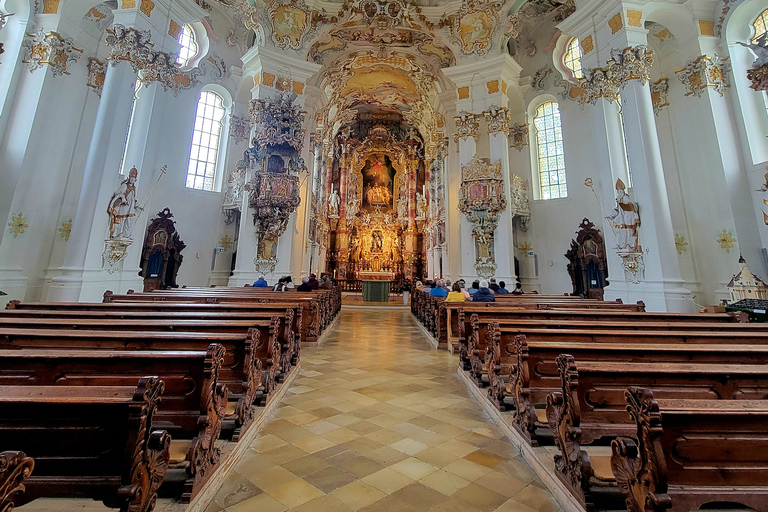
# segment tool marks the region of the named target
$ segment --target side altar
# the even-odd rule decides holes
[[[390,272],[376,271],[358,271],[358,279],[362,280],[363,302],[387,302],[389,299],[390,287],[390,283],[394,278],[394,273]]]

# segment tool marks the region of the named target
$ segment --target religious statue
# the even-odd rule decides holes
[[[141,208],[136,200],[136,187],[135,185],[138,173],[135,167],[130,170],[127,178],[122,181],[110,200],[107,210],[110,219],[109,226],[109,238],[114,239],[121,238],[126,239],[130,237],[137,210],[141,210]]]
[[[417,192],[417,196],[416,200],[417,206],[417,218],[425,218],[428,208],[426,199],[424,194]]]
[[[353,219],[357,214],[359,210],[359,206],[360,200],[354,195],[349,201],[347,206],[346,215],[347,219]]]
[[[617,238],[617,244],[616,248],[619,252],[634,253],[642,252],[638,239],[638,235],[637,230],[640,225],[639,206],[636,202],[631,201],[625,190],[625,184],[619,179],[616,183],[617,196],[616,205],[611,215],[607,216],[607,219],[612,220]]]
[[[383,249],[383,239],[382,235],[380,231],[373,231],[371,238],[371,246],[370,253],[381,253]]]
[[[331,194],[329,198],[329,216],[338,216],[339,212],[340,197],[336,190],[332,190]]]
[[[407,219],[408,215],[408,198],[406,194],[399,196],[397,207],[397,214],[399,219]]]

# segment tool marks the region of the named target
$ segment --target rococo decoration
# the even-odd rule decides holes
[[[27,33],[23,41],[24,53],[22,62],[28,63],[30,72],[34,71],[46,65],[50,66],[53,76],[69,75],[71,65],[79,60],[84,50],[74,46],[74,39],[65,37],[56,32],[46,32],[41,28],[37,33]]]
[[[667,94],[668,94],[668,78],[665,77],[658,80],[650,85],[653,109],[656,116],[658,116],[663,108],[669,106]]]
[[[513,215],[513,219],[517,220],[522,231],[528,231],[531,216],[530,205],[530,200],[528,196],[529,185],[528,181],[515,174],[511,174],[510,190],[514,208]]]
[[[500,160],[492,164],[489,159],[473,157],[469,163],[462,167],[462,180],[459,192],[459,209],[468,219],[472,226],[472,235],[476,244],[476,260],[475,267],[479,275],[487,278],[493,276],[497,267],[493,250],[495,229],[498,223],[498,216],[507,207],[507,202],[504,196],[504,185]]]
[[[462,53],[467,54],[484,55],[489,51],[494,34],[499,23],[498,17],[504,3],[496,0],[472,0],[467,2],[463,2],[461,8],[454,14],[442,18],[437,26],[441,27],[449,26],[454,39],[460,46]]]
[[[88,72],[86,79],[86,85],[91,88],[100,98],[104,83],[106,71],[106,64],[94,57],[89,57]]]
[[[737,43],[748,48],[757,56],[753,63],[752,68],[748,69],[746,73],[749,81],[750,79],[750,87],[757,91],[768,91],[768,33],[763,33],[761,37],[757,39],[757,42],[746,44],[739,42]]]
[[[509,132],[510,146],[520,151],[521,151],[523,147],[528,146],[529,142],[528,131],[528,123],[522,125],[516,123],[510,127]]]
[[[249,205],[253,212],[253,220],[258,236],[257,254],[254,263],[258,272],[273,272],[277,264],[277,241],[287,227],[289,217],[299,205],[299,174],[306,172],[306,165],[300,155],[303,143],[302,125],[305,113],[294,103],[296,96],[293,92],[285,92],[274,98],[251,100],[250,112],[256,131],[251,142],[253,146],[247,150],[237,167],[244,172],[252,171],[252,179],[244,188],[249,191]]]
[[[68,221],[63,222],[61,226],[58,229],[60,236],[66,241],[68,241],[70,237],[72,228],[72,224],[73,220],[69,219]]]
[[[580,86],[585,92],[576,98],[582,106],[587,103],[595,104],[599,98],[604,98],[611,102],[617,100],[620,90],[626,82],[638,80],[646,84],[650,79],[650,69],[653,63],[653,52],[643,45],[628,47],[620,50],[615,48],[611,50],[611,56],[604,67],[600,67],[585,71],[584,77],[580,79]]]
[[[729,253],[733,247],[736,241],[731,232],[727,229],[723,229],[718,235],[716,241],[721,248],[727,253]]]
[[[491,134],[500,132],[505,133],[509,132],[510,120],[510,114],[508,108],[491,105],[487,110],[483,112],[488,126],[488,133]]]
[[[697,97],[701,97],[703,93],[710,86],[723,97],[726,88],[730,87],[730,81],[728,75],[731,67],[727,57],[720,57],[716,54],[711,57],[703,55],[694,60],[686,62],[686,66],[675,71],[686,90],[685,96],[695,95]]]
[[[247,141],[250,137],[251,125],[249,117],[239,116],[233,114],[230,116],[229,133],[230,140],[234,140],[235,145],[242,141]]]
[[[11,221],[7,223],[14,238],[15,238],[24,233],[29,226],[26,218],[21,211],[19,213],[11,217]]]
[[[678,256],[687,251],[688,242],[684,236],[676,233],[674,236],[675,238],[675,245]]]
[[[477,139],[479,127],[479,115],[478,115],[464,111],[460,111],[458,115],[454,117],[457,132],[454,135],[454,139],[457,144],[459,139],[463,139],[470,137]]]

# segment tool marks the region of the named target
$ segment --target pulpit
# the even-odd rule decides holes
[[[360,271],[357,276],[362,282],[363,302],[389,302],[390,284],[394,278],[394,274],[390,272]]]

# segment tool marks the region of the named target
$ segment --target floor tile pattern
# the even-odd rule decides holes
[[[433,350],[412,319],[409,311],[343,308],[340,321],[321,346],[302,350],[301,373],[276,411],[219,491],[205,512],[295,512],[358,511],[365,512],[462,511],[561,512],[550,494],[469,394],[456,374],[456,356]]]

